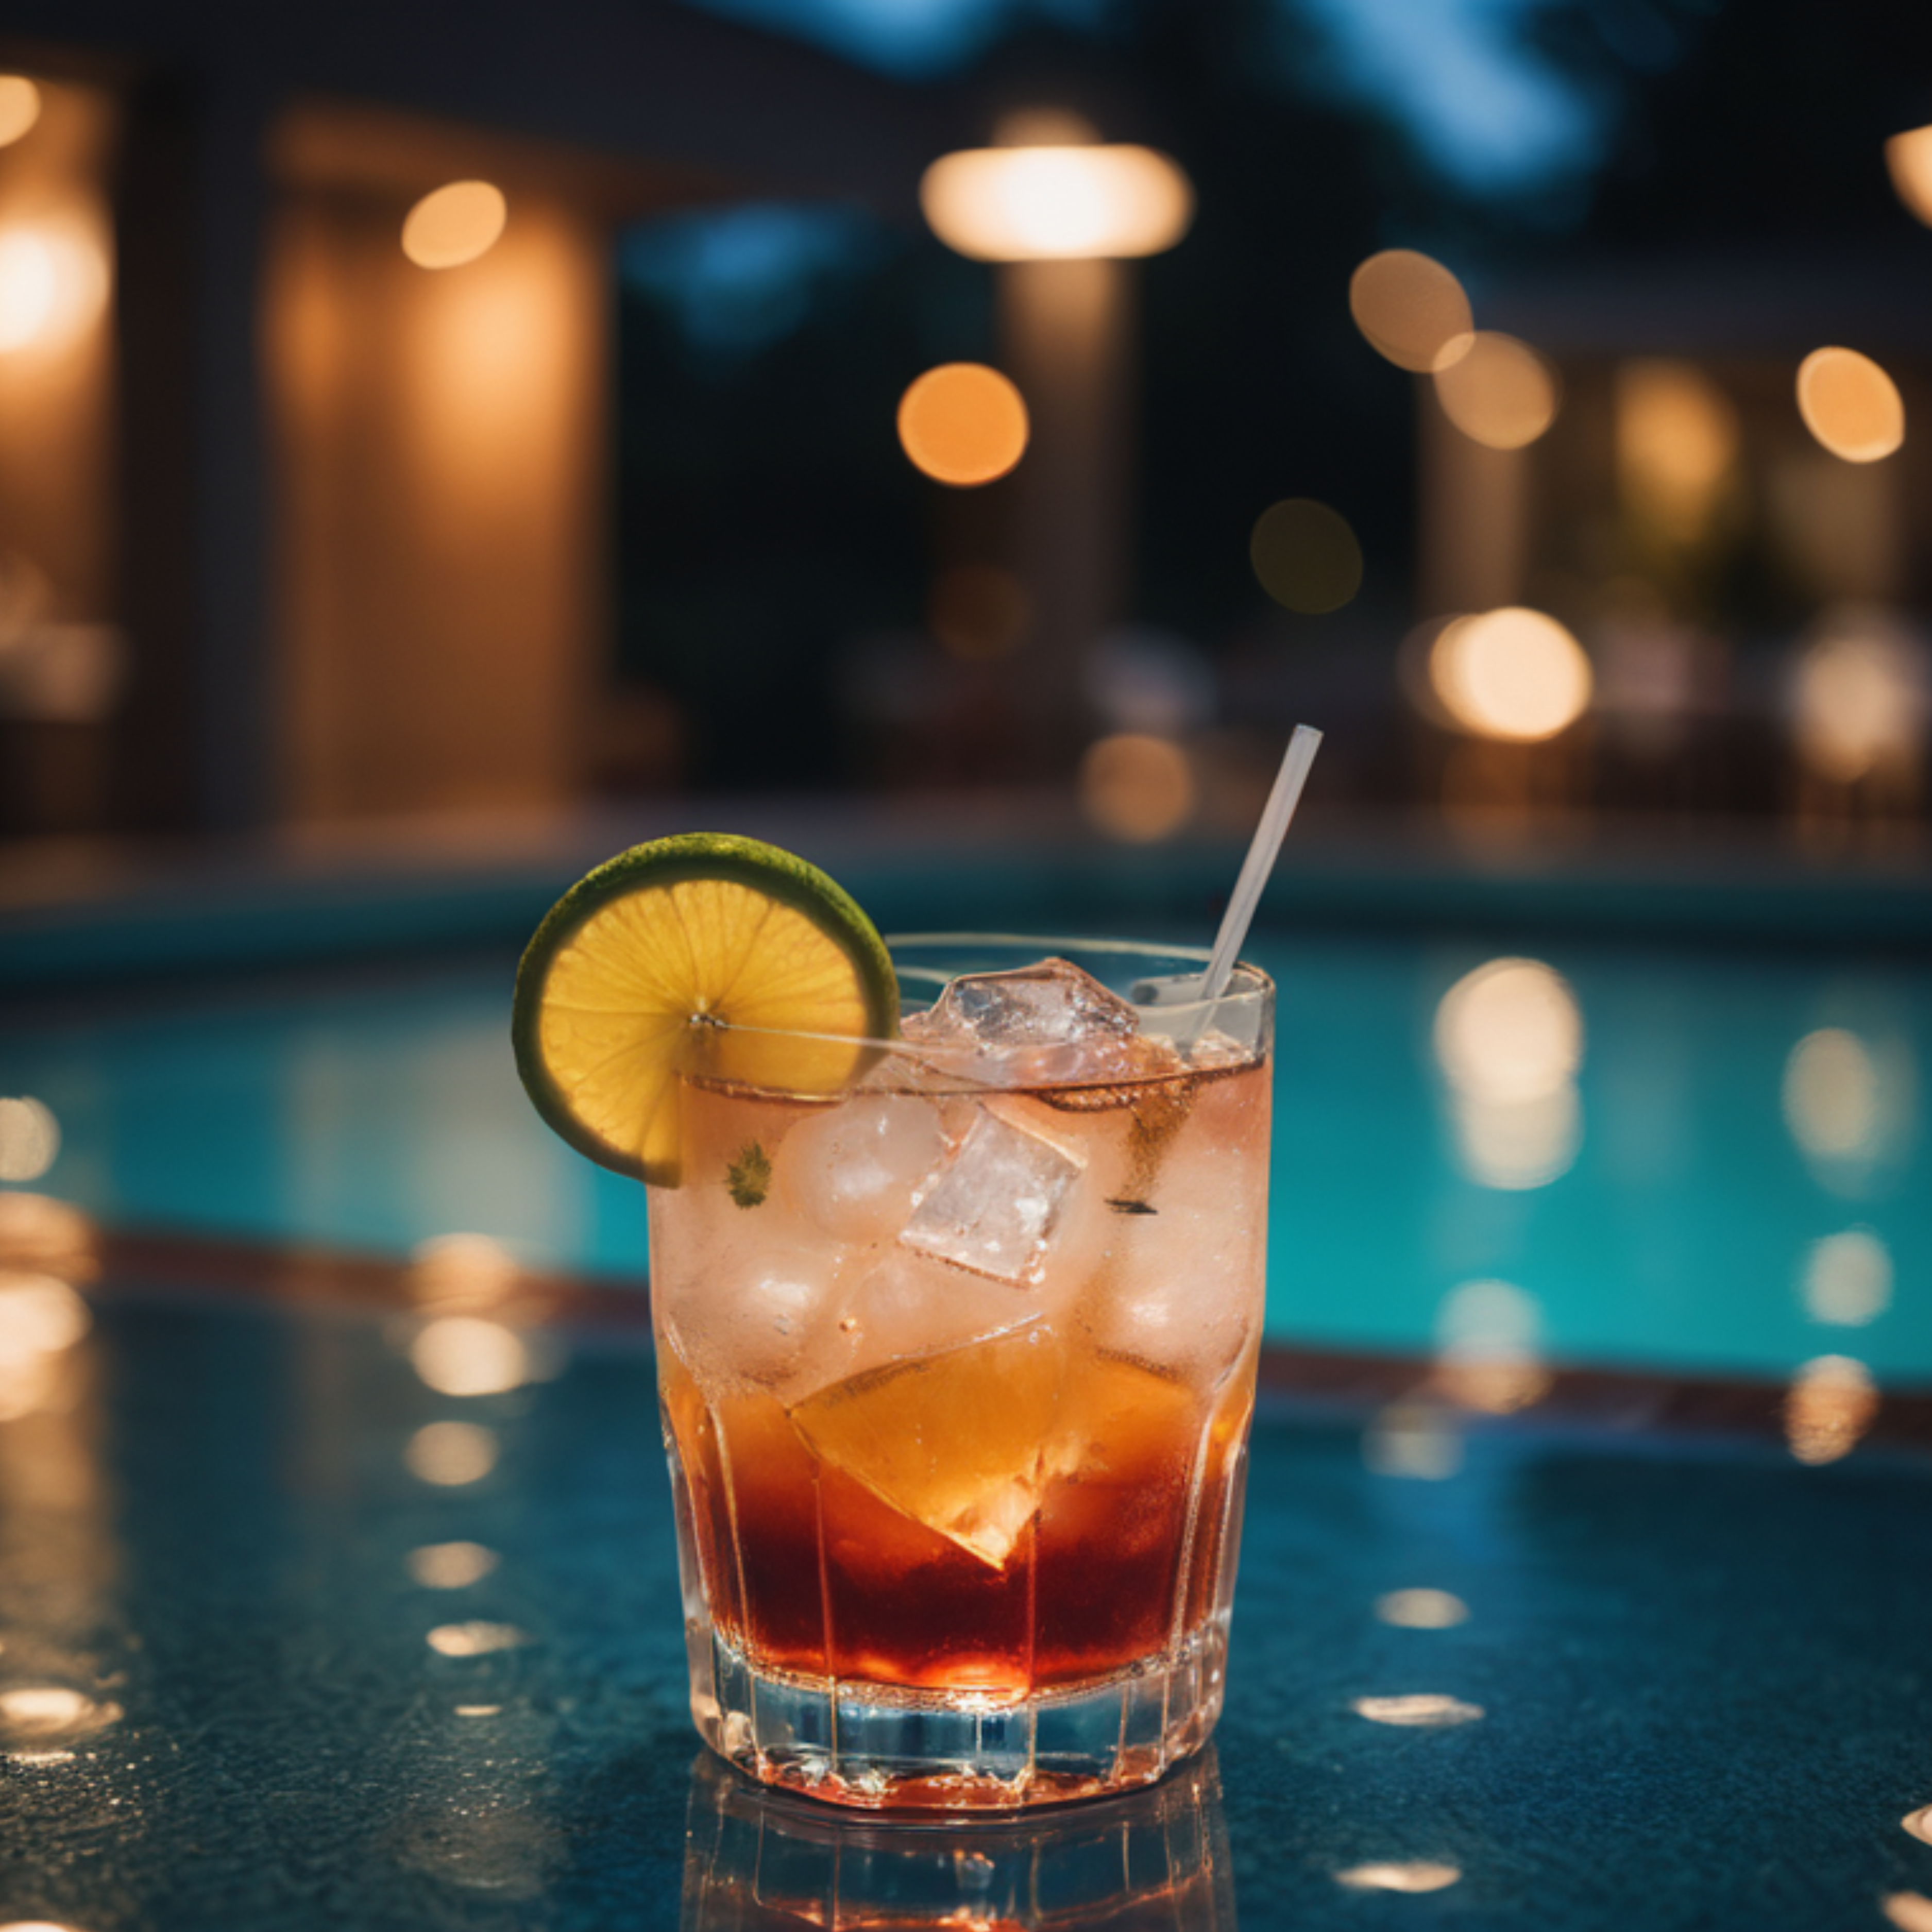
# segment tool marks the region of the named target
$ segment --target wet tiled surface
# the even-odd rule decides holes
[[[670,1525],[646,1343],[634,1327],[506,1327],[484,1276],[420,1271],[393,1300],[294,1306],[108,1280],[88,1292],[91,1327],[46,1298],[0,1370],[0,1917],[81,1928],[684,1928],[870,1922],[895,1898],[898,1924],[1310,1927],[1856,1928],[1918,1924],[1908,1894],[1932,1895],[1932,1850],[1900,1822],[1932,1798],[1932,1463],[1860,1439],[1857,1406],[1816,1415],[1814,1435],[1654,1434],[1522,1418],[1474,1426],[1452,1408],[1276,1400],[1257,1429],[1229,1708],[1206,1771],[1139,1798],[962,1841],[773,1805],[701,1766],[687,1716]]]

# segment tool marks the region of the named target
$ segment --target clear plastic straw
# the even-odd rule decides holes
[[[1322,731],[1304,724],[1295,727],[1223,917],[1208,964],[1200,982],[1199,998],[1208,1003],[1219,1000],[1224,994],[1322,739]]]

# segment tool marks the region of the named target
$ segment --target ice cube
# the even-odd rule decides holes
[[[860,1373],[811,1396],[789,1412],[802,1440],[826,1462],[863,1484],[890,1507],[949,1540],[995,1570],[1001,1570],[1040,1507],[1043,1450],[1050,1435],[1064,1368],[1064,1352],[1046,1324],[1037,1323],[1012,1334]]]
[[[1013,1084],[1067,1083],[1116,1078],[1131,1059],[1139,1021],[1134,1008],[1087,973],[1063,959],[1051,958],[1015,971],[962,976],[950,982],[930,1011],[908,1017],[903,1027],[907,1038],[946,1064],[977,1078]]]
[[[718,1243],[700,1265],[660,1268],[658,1277],[677,1291],[665,1306],[665,1317],[679,1354],[707,1384],[782,1385],[793,1378],[813,1338],[836,1324],[840,1254],[824,1246],[772,1241],[754,1229]]]
[[[882,1093],[860,1096],[808,1118],[787,1136],[776,1178],[787,1203],[836,1240],[851,1244],[890,1241],[912,1213],[917,1189],[942,1158],[947,1144],[938,1106],[931,1101],[904,1094]]]
[[[864,1276],[841,1301],[837,1327],[844,1342],[839,1372],[846,1374],[1006,1334],[1041,1319],[1042,1310],[1035,1299],[1010,1283],[963,1271],[948,1262],[896,1248],[877,1268]]]
[[[932,1010],[914,1020],[922,1040],[1011,1047],[1075,1046],[1103,1037],[1124,1038],[1138,1030],[1138,1018],[1132,1004],[1114,994],[1087,972],[1061,958],[1049,958],[1029,967],[1008,971],[959,976],[948,984]]]
[[[1067,1195],[1082,1166],[1065,1147],[982,1108],[950,1156],[929,1178],[898,1238],[904,1245],[998,1280],[1015,1283],[1036,1282],[1045,1253]]]

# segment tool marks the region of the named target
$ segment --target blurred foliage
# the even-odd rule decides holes
[[[1590,106],[1599,125],[1601,156],[1586,200],[1582,236],[1595,248],[1898,234],[1906,221],[1889,186],[1882,152],[1888,136],[1932,120],[1932,28],[1923,6],[1890,0],[1538,0],[1522,23],[1523,38]]]
[[[1348,319],[1348,278],[1364,255],[1392,243],[1428,247],[1462,220],[1456,201],[1390,118],[1340,88],[1322,35],[1278,0],[1144,0],[1111,8],[1094,32],[1036,20],[1003,40],[963,84],[986,109],[1048,100],[1087,110],[1108,138],[1151,140],[1184,160],[1199,195],[1197,224],[1180,249],[1142,266],[1135,608],[1141,616],[1213,645],[1269,609],[1248,565],[1255,519],[1282,496],[1314,496],[1347,516],[1367,552],[1372,594],[1400,599],[1412,550],[1411,381],[1366,349]],[[920,370],[950,357],[994,358],[992,272],[952,256],[928,236],[884,225],[845,266],[818,265],[797,326],[732,350],[694,340],[662,289],[627,277],[620,305],[620,674],[668,694],[686,718],[688,779],[702,787],[829,783],[839,725],[830,688],[838,646],[856,633],[920,626],[933,559],[934,520],[974,516],[997,537],[998,504],[963,511],[907,466],[892,434],[898,395]]]

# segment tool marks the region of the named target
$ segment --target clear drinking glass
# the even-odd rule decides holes
[[[873,1042],[837,1093],[787,1094],[690,1076],[680,1091],[685,1159],[678,1185],[650,1190],[652,1293],[665,1432],[676,1504],[695,1724],[713,1750],[758,1779],[847,1804],[973,1810],[1089,1796],[1149,1782],[1204,1742],[1220,1708],[1264,1276],[1273,986],[1245,966],[1211,1011],[1189,998],[1205,953],[1118,942],[946,936],[892,941],[907,1039]],[[1114,994],[1076,992],[1094,1032],[1070,1046],[1030,1016],[1036,990],[1052,1006],[1066,983],[993,982],[998,1040],[960,1033],[961,998],[987,1008],[983,981],[933,1004],[956,975],[1012,971],[1052,956],[1072,962]]]

